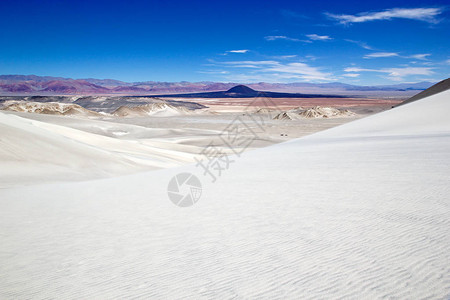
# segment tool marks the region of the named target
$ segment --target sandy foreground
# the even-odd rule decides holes
[[[412,103],[304,137],[231,156],[229,166],[214,180],[194,163],[182,166],[105,179],[80,182],[52,183],[0,189],[0,298],[65,298],[74,299],[149,298],[194,299],[229,298],[306,299],[329,298],[367,299],[390,298],[413,299],[442,299],[450,296],[450,185],[450,121],[448,117],[450,90]],[[118,174],[125,163],[132,169],[138,159],[167,166],[186,151],[155,153],[164,146],[125,139],[118,145],[89,131],[87,125],[54,124],[69,121],[40,122],[12,114],[1,114],[4,124],[13,124],[7,129],[24,135],[22,141],[37,135],[67,149],[67,156],[52,159],[77,159],[79,153],[88,154],[89,162],[109,166],[108,175]],[[200,179],[202,187],[200,200],[191,207],[181,208],[169,201],[167,190],[169,181],[179,173],[192,173]],[[166,134],[163,127],[156,131],[129,124],[121,128],[131,134]],[[106,121],[104,138],[119,127]],[[84,173],[81,168],[74,173],[62,173],[80,179]],[[201,147],[194,139],[179,146]],[[31,156],[32,167],[39,171],[43,168]],[[151,149],[155,160],[140,157]],[[106,149],[113,146],[120,150],[105,154]],[[14,149],[14,154],[23,155],[24,149]],[[38,148],[41,152],[49,144],[43,142]],[[23,146],[37,147],[34,141]],[[42,154],[30,148],[27,153]],[[91,174],[86,164],[85,174]]]

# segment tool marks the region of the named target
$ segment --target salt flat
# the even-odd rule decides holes
[[[445,92],[372,116],[292,141],[243,153],[241,157],[232,157],[233,162],[213,184],[195,164],[107,179],[71,183],[45,184],[0,190],[0,298],[97,298],[101,299],[120,298],[191,298],[200,299],[223,298],[309,299],[326,298],[367,299],[393,298],[410,299],[442,299],[450,296],[450,185],[450,122],[448,118],[450,91]],[[198,176],[203,186],[203,194],[198,203],[188,208],[179,208],[169,201],[166,188],[170,178],[181,172],[189,172]]]

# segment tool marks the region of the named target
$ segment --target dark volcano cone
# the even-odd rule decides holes
[[[233,93],[243,95],[245,96],[249,96],[257,94],[258,92],[244,85],[238,85],[228,90],[226,93]]]
[[[250,98],[259,97],[282,98],[346,98],[346,96],[332,95],[310,94],[291,93],[273,92],[267,92],[257,91],[244,85],[237,85],[226,91],[210,92],[201,93],[181,94],[152,95],[152,97],[157,97],[161,98],[168,97],[200,98]]]

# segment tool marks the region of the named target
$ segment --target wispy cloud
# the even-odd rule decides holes
[[[371,69],[362,68],[354,67],[350,67],[343,70],[346,72],[352,73],[359,72],[374,72],[383,73],[387,74],[388,78],[392,80],[399,81],[403,80],[405,76],[418,75],[426,75],[426,76],[434,74],[432,68],[426,67],[411,67],[393,68]]]
[[[367,59],[372,58],[394,57],[398,57],[411,59],[411,58],[424,61],[428,60],[427,56],[431,56],[431,54],[429,53],[416,54],[407,56],[401,55],[399,53],[395,52],[376,52],[368,54],[363,57]],[[367,50],[370,50],[375,51],[375,49],[364,42],[348,39],[344,39],[344,41],[355,44]]]
[[[327,16],[338,21],[342,24],[360,23],[365,22],[379,20],[391,20],[395,18],[408,19],[422,21],[430,23],[438,23],[439,21],[436,17],[443,12],[443,8],[431,7],[433,8],[394,8],[376,12],[363,12],[356,15],[344,15],[346,14],[339,15],[330,13],[326,13]]]
[[[356,44],[357,45],[365,49],[370,50],[375,50],[375,49],[363,42],[359,41],[352,40],[348,39],[345,39],[345,41]]]
[[[367,69],[356,67],[347,67],[349,68],[345,68],[344,71],[347,72],[354,72],[369,71],[375,71],[377,70]]]
[[[396,57],[400,56],[399,55],[398,53],[392,52],[376,52],[374,53],[368,54],[364,56],[365,59],[376,58]]]
[[[305,58],[309,60],[314,61],[318,59],[319,58],[313,55],[306,55]]]
[[[286,36],[279,35],[277,36],[268,36],[264,37],[267,41],[284,40],[298,42],[302,41],[304,42],[308,42],[310,41],[305,41],[295,38],[288,37]]]
[[[271,60],[266,60],[264,61],[234,61],[222,62],[221,64],[225,66],[237,68],[245,68],[252,69],[253,75],[257,75],[266,74],[263,76],[271,76],[278,79],[298,79],[308,81],[328,81],[333,80],[333,75],[327,72],[323,72],[320,68],[312,66],[302,62],[292,62],[288,63]]]
[[[383,72],[388,73],[388,75],[391,79],[396,80],[403,80],[404,77],[411,75],[432,75],[433,73],[432,68],[422,67],[417,67],[413,68],[409,67],[404,67],[406,68],[393,68],[383,69]]]
[[[312,43],[312,41],[322,41],[331,40],[332,38],[326,35],[308,34],[306,35],[305,35],[308,39],[303,40],[282,35],[272,36],[265,36],[264,38],[268,41],[282,40],[298,42]]]
[[[236,53],[243,54],[248,52],[251,51],[247,49],[243,49],[241,50],[230,50],[225,52],[230,53]]]
[[[297,63],[278,64],[268,68],[266,72],[279,72],[283,73],[291,78],[300,78],[306,80],[330,80],[331,73],[326,73],[321,71],[317,68],[304,63],[296,62]]]
[[[297,57],[297,55],[280,55],[278,56],[271,56],[271,58],[276,59],[292,59]]]
[[[361,75],[358,73],[347,73],[349,74],[345,74],[342,76],[353,78],[359,77]]]
[[[252,61],[249,60],[245,61],[236,61],[218,62],[219,64],[228,65],[236,67],[247,68],[260,68],[266,66],[278,64],[278,62],[273,60],[256,61]]]
[[[214,71],[197,71],[197,73],[207,74],[218,75],[229,74],[229,72],[228,71],[224,71],[220,70],[216,71],[212,70]]]
[[[317,41],[322,41],[331,40],[332,38],[328,36],[324,35],[323,36],[315,34],[309,34],[307,35],[306,35],[309,39]]]
[[[400,53],[394,52],[373,52],[375,53],[371,53],[364,56],[365,59],[378,58],[397,57],[409,59],[413,58],[414,59],[426,61],[428,56],[432,55],[428,53],[421,54],[417,54],[406,56],[398,54]]]
[[[409,56],[409,58],[412,58],[420,60],[427,60],[427,57],[431,55],[432,54],[417,54]]]

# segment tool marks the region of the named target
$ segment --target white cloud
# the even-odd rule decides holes
[[[406,68],[389,68],[381,70],[384,72],[387,72],[390,77],[404,77],[410,75],[429,75],[433,74],[433,72],[431,68],[423,67],[412,67],[414,68],[408,67],[404,67]]]
[[[263,37],[268,41],[283,40],[297,42],[302,42],[311,43],[311,41],[309,40],[301,40],[296,38],[286,37],[288,36],[283,36],[279,35],[281,36],[269,36]]]
[[[410,59],[411,58],[419,60],[427,60],[427,57],[431,55],[432,54],[425,53],[427,54],[418,54],[407,56],[402,56],[395,52],[374,52],[376,53],[371,53],[364,56],[365,59],[376,58],[394,57],[398,57]]]
[[[241,50],[230,50],[225,52],[230,53],[238,53],[243,54],[248,52],[251,51],[247,49],[243,49]]]
[[[282,55],[278,56],[271,56],[271,58],[278,59],[290,59],[295,58],[298,56],[296,55]]]
[[[359,41],[352,40],[348,39],[345,39],[345,41],[356,44],[361,47],[368,50],[375,50],[372,47],[363,42]]]
[[[368,54],[363,57],[367,59],[373,58],[377,58],[394,57],[399,56],[399,54],[398,53],[390,52],[377,52],[369,54]]]
[[[229,65],[235,67],[255,68],[260,68],[264,66],[268,66],[278,64],[278,61],[268,60],[266,61],[232,61],[224,62],[221,64]]]
[[[254,77],[263,75],[264,77],[271,76],[278,79],[299,79],[309,81],[313,80],[318,81],[328,81],[333,80],[333,75],[330,73],[324,72],[317,68],[302,62],[294,62],[286,63],[270,60],[264,61],[230,61],[221,63],[221,64],[229,67],[254,69],[252,75]]]
[[[328,13],[325,14],[331,18],[338,20],[342,24],[360,23],[363,22],[379,20],[391,20],[397,18],[416,20],[422,21],[430,23],[438,23],[438,19],[436,17],[443,12],[443,8],[395,8],[377,12],[366,12],[360,13],[356,15],[339,15]]]
[[[304,63],[296,62],[298,63],[278,64],[270,67],[265,71],[270,72],[279,72],[290,77],[287,78],[300,78],[306,80],[329,80],[332,74],[321,72],[318,68],[310,66]]]
[[[445,63],[450,65],[450,59],[447,59],[445,62]]]
[[[345,74],[342,76],[348,77],[355,78],[360,76],[360,74],[358,73],[347,73],[349,74]]]
[[[411,67],[393,68],[373,69],[369,69],[354,67],[350,67],[343,70],[346,72],[352,73],[359,72],[374,72],[383,73],[387,74],[388,78],[392,80],[403,80],[404,77],[414,75],[426,75],[426,76],[434,74],[432,68],[426,67]]]
[[[366,69],[355,67],[348,67],[350,68],[345,68],[344,71],[347,72],[355,72],[370,71],[375,71],[371,69]]]
[[[310,34],[306,35],[309,39],[319,41],[331,40],[332,38],[328,36],[325,35],[323,36],[315,34]]]
[[[220,75],[229,74],[229,72],[227,71],[197,71],[197,73],[208,74],[216,75]]]
[[[409,56],[409,58],[412,58],[422,60],[427,60],[427,56],[429,56],[432,54],[417,54]]]
[[[318,59],[319,58],[313,55],[306,55],[305,58],[309,60],[314,61]]]

